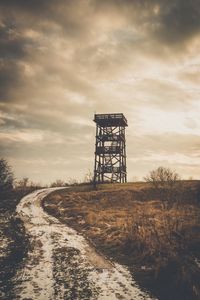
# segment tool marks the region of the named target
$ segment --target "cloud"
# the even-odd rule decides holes
[[[134,171],[132,157],[142,154],[141,165],[136,166],[138,173],[142,174],[160,160],[155,154],[160,151],[164,161],[173,156],[176,149],[185,157],[195,154],[200,126],[198,119],[200,108],[197,104],[199,100],[199,71],[200,61],[199,48],[200,10],[197,0],[192,1],[178,0],[171,2],[164,0],[105,0],[51,0],[2,0],[0,6],[0,81],[1,85],[0,96],[0,133],[1,139],[0,154],[9,158],[13,162],[19,176],[30,166],[29,174],[31,178],[31,171],[39,177],[36,169],[42,159],[45,171],[40,177],[55,178],[59,173],[71,172],[78,177],[93,164],[95,125],[92,120],[94,113],[123,112],[128,119],[127,140],[131,167]],[[58,164],[51,163],[58,160],[68,162],[68,170]],[[52,168],[52,175],[47,175],[48,163]],[[188,149],[185,153],[181,147]]]
[[[158,31],[158,35],[162,42],[163,38],[166,42],[178,44],[181,42],[184,42],[193,37],[194,35],[199,34],[200,30],[200,9],[198,0],[190,1],[182,0],[178,0],[170,3],[167,1],[163,1],[159,11],[161,12],[159,17],[160,21],[160,30]]]
[[[199,34],[200,28],[200,9],[198,0],[191,1],[183,0],[176,0],[172,2],[165,0],[143,0],[139,1],[135,0],[129,1],[131,0],[117,0],[119,1],[110,0],[100,1],[96,0],[95,2],[97,7],[101,9],[107,9],[116,11],[127,16],[129,20],[132,24],[136,24],[142,30],[147,32],[160,41],[167,44],[169,46],[175,44],[177,45],[191,38],[196,34]]]
[[[25,131],[23,132],[1,132],[0,135],[0,141],[6,142],[4,141],[19,142],[32,143],[36,141],[40,141],[41,143],[42,139],[43,141],[42,134],[38,132],[35,132],[31,131],[30,133]]]
[[[29,55],[30,48],[34,47],[31,39],[23,36],[20,32],[15,24],[11,19],[1,18],[0,27],[0,41],[1,45],[0,50],[0,80],[1,84],[0,95],[0,101],[6,102],[12,100],[12,92],[15,88],[19,86],[22,80],[23,76],[23,69],[20,63],[21,59],[26,59]]]

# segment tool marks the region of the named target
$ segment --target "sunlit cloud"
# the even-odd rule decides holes
[[[166,111],[159,109],[142,106],[138,109],[138,113],[140,117],[140,123],[138,127],[138,134],[152,134],[150,133],[159,134],[173,133],[182,134],[187,134],[185,135],[192,134],[200,134],[200,121],[198,116],[199,112],[194,110],[188,111],[182,111],[177,113],[177,111]]]
[[[43,137],[42,133],[38,132],[30,131],[31,132],[23,131],[25,132],[13,131],[8,131],[6,132],[0,132],[0,141],[3,142],[11,141],[12,142],[21,142],[28,143],[39,142],[37,141],[42,142],[43,138]]]
[[[198,157],[200,130],[200,100],[200,9],[196,1],[151,1],[77,0],[40,1],[2,0],[1,4],[0,23],[0,144],[0,156],[6,157],[13,165],[17,176],[21,177],[26,175],[34,180],[47,182],[57,178],[82,178],[89,168],[93,170],[95,130],[93,119],[93,113],[102,113],[123,112],[128,119],[127,138],[127,160],[129,180],[134,176],[143,177],[150,169],[162,164],[177,168],[181,175],[199,177],[194,157]]]

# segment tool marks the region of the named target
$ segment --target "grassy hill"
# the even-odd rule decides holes
[[[172,189],[154,188],[148,183],[108,184],[98,186],[94,191],[92,186],[80,186],[52,193],[43,202],[44,209],[49,213],[57,217],[61,221],[83,233],[85,237],[106,255],[115,260],[128,266],[138,281],[160,299],[183,299],[200,299],[200,181],[181,181],[177,187]]]

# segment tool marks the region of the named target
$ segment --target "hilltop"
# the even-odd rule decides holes
[[[57,191],[49,195],[43,202],[43,206],[46,211],[83,234],[99,250],[114,260],[127,265],[134,275],[138,282],[160,299],[200,299],[200,270],[199,266],[200,258],[200,181],[181,181],[177,188],[172,190],[166,189],[155,189],[148,183],[107,184],[98,186],[95,191],[92,186],[87,185],[72,187],[66,190]]]

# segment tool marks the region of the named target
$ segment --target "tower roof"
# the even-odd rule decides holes
[[[128,126],[127,120],[123,114],[124,113],[114,113],[110,114],[95,114],[94,117],[94,122],[101,126],[102,127],[122,126],[124,127]]]

